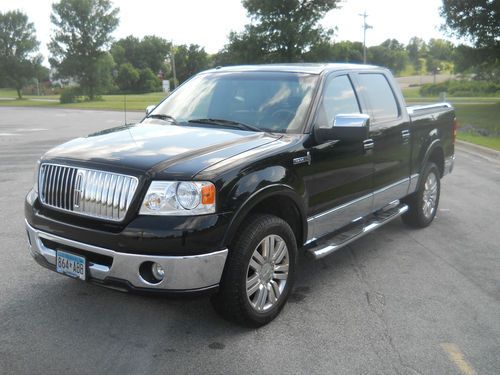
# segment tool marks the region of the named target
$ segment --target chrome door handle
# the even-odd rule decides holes
[[[408,143],[408,142],[410,139],[410,131],[408,130],[402,130],[401,133],[402,138],[403,142],[404,143]]]
[[[368,139],[364,141],[363,142],[363,146],[365,151],[372,150],[374,147],[374,143],[373,139]]]

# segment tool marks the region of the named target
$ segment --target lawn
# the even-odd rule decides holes
[[[90,102],[86,101],[78,103],[64,104],[59,104],[59,96],[23,96],[23,100],[17,100],[17,95],[15,90],[5,89],[0,89],[0,106],[39,106],[63,108],[72,108],[118,110],[123,110],[126,104],[127,110],[131,110],[144,111],[147,106],[152,104],[156,104],[167,95],[161,92],[155,93],[127,95],[103,95],[100,100]]]

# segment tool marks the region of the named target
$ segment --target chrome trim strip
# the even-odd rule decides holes
[[[409,184],[410,179],[408,177],[401,180],[374,191],[373,207],[371,212],[377,211],[379,209],[394,201],[402,198],[407,195]]]
[[[414,174],[410,176],[410,183],[408,189],[407,195],[411,194],[416,191],[418,185],[419,175],[420,174]]]
[[[455,160],[455,156],[453,153],[453,155],[447,158],[445,158],[443,176],[445,176],[449,174],[453,171]]]
[[[364,217],[375,211],[385,206],[406,196],[415,190],[419,174],[414,174],[409,178],[405,178],[401,180],[354,200],[312,216],[307,219],[308,225],[308,236],[305,244],[311,243],[312,241],[336,230],[354,221],[360,217]]]
[[[419,111],[423,111],[432,109],[445,108],[453,108],[451,104],[446,102],[441,102],[443,103],[436,103],[427,105],[423,105],[407,106],[407,111],[409,115],[415,114],[415,112]]]
[[[41,240],[42,238],[68,246],[114,258],[111,267],[89,262],[89,270],[90,278],[102,281],[109,277],[128,281],[133,287],[163,290],[176,290],[199,289],[218,285],[221,278],[228,252],[227,248],[210,253],[191,256],[173,256],[145,255],[122,253],[68,239],[35,229],[25,220],[26,228],[28,233],[31,253],[33,257],[41,256],[51,265],[55,267],[56,263],[56,250],[45,246]],[[143,279],[139,273],[139,267],[144,262],[157,262],[165,269],[165,278],[157,284],[152,284]]]
[[[400,216],[408,210],[408,205],[402,205],[398,207],[381,214],[381,217],[376,217],[365,225],[354,229],[354,230],[341,233],[337,236],[333,238],[329,244],[321,245],[319,247],[315,247],[308,250],[316,259],[322,258],[360,238],[380,227],[385,224]],[[338,242],[334,241],[338,239]]]
[[[373,204],[373,193],[368,194],[324,212],[320,213],[308,218],[308,237],[306,243],[311,242],[313,238],[319,238],[351,222],[360,216],[364,216],[371,212],[371,208]]]

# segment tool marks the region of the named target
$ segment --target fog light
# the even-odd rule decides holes
[[[156,263],[153,263],[152,268],[152,273],[155,279],[156,279],[159,281],[163,280],[164,276],[165,276],[165,272],[163,268],[160,264]]]

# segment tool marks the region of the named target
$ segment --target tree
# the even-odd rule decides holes
[[[384,66],[392,70],[396,74],[404,70],[407,64],[408,59],[408,55],[404,47],[401,43],[394,39],[388,39],[378,46],[375,46],[368,48],[368,61],[374,64]]]
[[[120,66],[117,77],[116,81],[119,87],[122,91],[129,92],[133,92],[138,82],[140,77],[140,73],[129,63],[125,63]]]
[[[73,77],[77,79],[83,92],[93,101],[95,95],[102,89],[99,84],[100,79],[98,66],[112,40],[111,34],[118,25],[118,8],[113,8],[110,0],[60,0],[60,2],[52,5],[51,21],[56,28],[49,44],[49,50],[51,54],[50,62],[57,70],[60,77]]]
[[[252,24],[246,26],[244,33],[230,35],[230,41],[225,50],[227,55],[236,57],[239,62],[249,63],[258,62],[288,62],[303,61],[305,53],[317,44],[327,42],[333,33],[332,29],[325,29],[318,24],[327,12],[335,8],[340,0],[243,0],[243,4],[252,20]],[[240,61],[244,58],[249,60]],[[245,51],[252,51],[251,54]]]
[[[459,66],[458,71],[467,71],[474,74],[474,78],[479,79],[483,79],[500,82],[500,7],[497,0],[472,0],[468,1],[458,0],[443,0],[443,5],[441,8],[441,14],[445,19],[445,24],[444,28],[456,35],[462,37],[466,37],[474,43],[475,48],[471,48],[461,47],[456,56],[459,62]]]
[[[315,62],[363,62],[363,46],[361,42],[341,41],[333,44],[328,42],[319,43],[313,46],[305,55],[306,61]]]
[[[443,0],[443,5],[440,9],[441,16],[445,19],[446,25],[443,27],[460,37],[466,37],[472,40],[477,47],[498,47],[500,42],[500,7],[497,0]]]
[[[35,54],[38,49],[39,42],[36,40],[34,24],[28,21],[28,17],[23,13],[19,11],[10,11],[5,13],[0,13],[0,81],[15,88],[19,99],[22,99],[22,89],[29,79],[34,78],[36,74],[35,70],[41,59]]]
[[[406,48],[408,55],[409,60],[415,69],[416,73],[419,74],[423,67],[423,60],[427,53],[427,45],[424,40],[418,37],[414,37],[410,39],[410,40]]]
[[[192,44],[190,45],[179,45],[174,48],[174,54],[176,70],[176,76],[179,82],[181,83],[193,75],[209,67],[209,60],[208,55],[203,48],[197,45]]]

